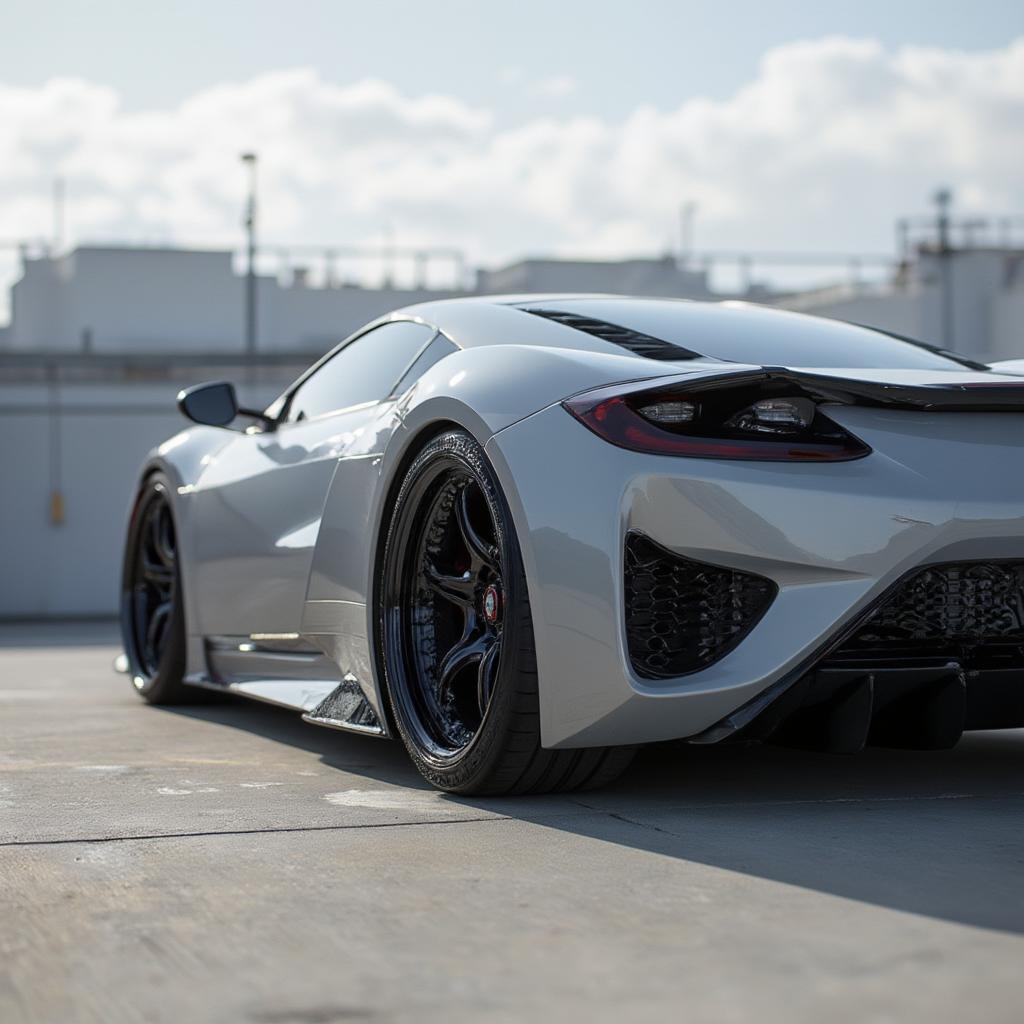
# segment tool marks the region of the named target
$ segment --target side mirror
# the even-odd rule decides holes
[[[234,387],[230,382],[212,382],[197,385],[180,391],[177,397],[177,405],[180,412],[188,419],[203,425],[225,427],[232,423],[240,412]]]

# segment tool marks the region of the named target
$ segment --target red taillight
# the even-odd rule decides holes
[[[755,407],[770,399],[791,398],[796,402],[807,402],[806,395],[789,394],[779,395],[778,389],[742,382],[735,388],[723,387],[720,379],[705,391],[692,385],[685,390],[673,387],[603,389],[568,400],[562,405],[583,424],[606,441],[625,449],[654,454],[707,458],[766,461],[840,461],[861,458],[871,450],[816,409],[809,423],[786,431],[757,420]],[[691,419],[668,426],[653,422],[640,412],[667,404],[690,403],[695,411]]]

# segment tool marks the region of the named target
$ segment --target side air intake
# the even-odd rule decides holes
[[[618,346],[636,355],[656,360],[673,361],[699,358],[698,353],[655,337],[601,320],[562,311],[534,308],[529,308],[525,312],[557,322]]]
[[[679,557],[638,532],[628,534],[625,549],[625,604],[627,648],[634,671],[643,678],[665,678],[679,676],[705,668],[732,650],[754,628],[778,592],[776,584],[765,577]]]

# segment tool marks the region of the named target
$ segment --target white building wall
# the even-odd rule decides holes
[[[231,253],[149,249],[82,249],[54,259],[26,260],[23,277],[12,288],[12,331],[8,346],[17,351],[81,351],[84,332],[90,332],[93,350],[99,353],[137,351],[229,351],[238,348],[242,332],[242,293],[240,279],[232,272]]]
[[[64,337],[75,348],[83,330],[92,330],[94,350],[98,352],[136,351],[143,346],[167,351],[228,351],[237,347],[242,333],[243,295],[241,281],[233,272],[229,253],[140,250],[81,250],[68,255],[68,317]]]
[[[1024,287],[1002,293],[996,297],[993,303],[991,328],[993,360],[1003,359],[1024,358]]]
[[[112,248],[81,248],[55,259],[44,258],[25,261],[23,277],[12,288],[12,323],[5,335],[5,348],[17,351],[82,351],[87,335],[94,353],[180,353],[241,352],[244,347],[244,278],[233,271],[231,252]],[[263,352],[323,351],[372,319],[405,305],[460,293],[427,290],[367,289],[356,287],[309,288],[301,284],[283,285],[272,277],[257,278],[257,347]]]
[[[0,386],[0,482],[0,617],[111,615],[116,613],[124,531],[138,470],[149,450],[187,425],[173,405],[177,384],[60,385],[55,395],[44,385]],[[275,386],[242,393],[242,398],[266,406],[279,391]],[[63,496],[65,519],[59,526],[50,521],[50,501],[54,489]],[[62,412],[53,416],[55,396]]]
[[[478,272],[477,289],[483,293],[577,292],[605,292],[619,294],[702,299],[713,297],[708,286],[706,271],[682,268],[674,256],[651,259],[601,260],[527,259],[496,270]]]
[[[448,297],[461,293],[422,290],[366,289],[358,287],[310,288],[302,286],[280,287],[276,282],[267,281],[265,306],[267,318],[259,332],[266,351],[325,351],[367,323],[398,308],[426,301]]]
[[[779,303],[783,307],[810,314],[828,317],[877,328],[914,338],[922,337],[921,313],[922,309],[922,298],[918,293],[896,292],[877,293],[867,291],[859,292],[843,289],[805,297],[791,297]]]
[[[1008,261],[1014,257],[996,250],[968,250],[954,252],[941,257],[934,253],[922,252],[915,269],[917,280],[921,286],[922,306],[922,338],[984,362],[996,359],[993,329],[993,309],[1000,295],[1005,291]],[[948,300],[943,300],[943,261],[948,261]],[[950,330],[946,333],[943,326],[947,307],[952,313]]]
[[[901,281],[887,289],[834,289],[787,297],[778,304],[787,308],[873,326],[947,348],[984,363],[1024,354],[1024,290],[1014,282],[1022,256],[1016,251],[978,249],[954,251],[944,256],[925,251]],[[946,309],[952,312],[949,331],[944,325]],[[945,277],[942,261],[948,261]],[[948,288],[948,297],[944,296],[943,287]]]
[[[61,278],[59,262],[48,260],[25,261],[22,278],[11,289],[11,322],[6,334],[6,348],[18,349],[31,347],[36,338],[52,338],[55,344],[66,335],[65,321],[66,294],[65,283]]]

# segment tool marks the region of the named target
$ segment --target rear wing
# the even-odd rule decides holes
[[[682,375],[665,380],[666,384],[685,384],[688,390],[696,392],[761,384],[789,385],[819,402],[931,411],[1024,412],[1024,379],[1014,380],[991,375],[997,379],[961,379],[972,375],[954,375],[959,379],[898,382],[874,380],[778,367],[766,367],[758,369],[741,369]],[[649,388],[653,382],[649,380],[642,383]]]
[[[938,411],[1024,412],[1024,381],[990,381],[986,380],[908,384],[898,384],[831,377],[826,375],[784,370],[767,370],[770,379],[790,379],[823,401],[852,405],[866,405]]]

